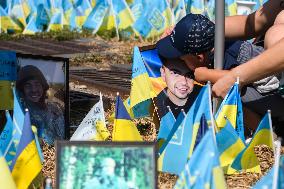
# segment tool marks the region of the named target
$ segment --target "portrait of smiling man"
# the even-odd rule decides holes
[[[154,103],[158,109],[157,113],[159,118],[163,117],[168,111],[168,105],[176,118],[183,108],[186,113],[187,113],[193,103],[199,92],[202,87],[194,84],[194,72],[187,67],[183,60],[176,58],[171,59],[160,56],[160,58],[163,64],[160,70],[162,79],[166,83],[167,87],[158,94],[156,98],[154,98]]]

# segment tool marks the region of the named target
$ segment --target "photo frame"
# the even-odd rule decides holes
[[[50,114],[46,113],[45,117],[38,119],[44,123],[48,122],[52,122],[53,125],[60,125],[63,121],[64,125],[64,128],[61,128],[63,135],[64,135],[62,139],[70,139],[69,118],[69,60],[70,59],[66,58],[27,54],[17,53],[17,60],[18,64],[17,71],[18,76],[17,81],[15,85],[17,94],[21,100],[21,104],[23,108],[29,107],[30,111],[31,119],[33,125],[33,112],[40,112],[38,110],[40,106],[45,106],[49,109],[52,109]],[[40,84],[42,85],[43,91],[42,98],[45,98],[42,101],[38,100],[40,95],[36,92],[31,92],[31,85],[35,86]],[[37,83],[30,83],[34,80],[40,81]],[[36,119],[43,115],[36,115]],[[35,101],[40,101],[42,105],[38,106],[39,102]],[[61,113],[62,113],[64,121],[62,120]],[[25,90],[23,86],[28,86]],[[29,89],[30,91],[24,91]],[[33,111],[33,107],[36,111]],[[57,116],[51,116],[55,114]]]
[[[95,185],[98,188],[111,188],[148,189],[157,188],[157,167],[156,146],[154,142],[109,142],[81,141],[56,141],[56,188],[61,189],[70,189],[77,188],[88,189]]]

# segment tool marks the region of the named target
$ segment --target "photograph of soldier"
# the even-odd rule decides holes
[[[64,82],[60,82],[54,83],[51,78],[52,75],[47,73],[43,74],[43,70],[39,68],[35,65],[20,65],[18,72],[18,75],[16,83],[16,91],[21,105],[23,110],[27,108],[30,113],[31,122],[37,129],[38,137],[48,144],[53,146],[55,140],[64,139],[65,137],[65,130],[64,107],[64,99],[60,98],[55,98],[56,94],[63,90]],[[64,78],[64,74],[62,70],[62,76],[59,76]],[[49,69],[49,73],[51,73],[53,69]],[[53,70],[55,72],[59,72],[57,71]]]
[[[146,142],[132,143],[128,142],[118,143],[114,142],[74,141],[69,142],[63,141],[57,141],[57,176],[56,180],[58,189],[78,189],[76,188],[86,189],[154,189],[156,185],[156,164],[155,143]]]

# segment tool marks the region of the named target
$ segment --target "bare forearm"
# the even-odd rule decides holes
[[[243,15],[227,17],[225,19],[225,36],[226,38],[235,39],[248,39],[264,34],[267,30],[273,23],[278,13],[283,9],[280,4],[282,0],[270,0],[261,7],[255,12],[247,16]]]
[[[226,70],[220,70],[210,69],[202,67],[196,69],[194,75],[195,73],[195,77],[197,81],[201,82],[205,82],[210,81],[211,83],[215,83],[218,79],[222,77],[227,73],[230,71]]]
[[[233,69],[232,68],[231,74],[235,77],[240,77],[240,84],[243,85],[250,83],[276,73],[278,73],[284,70],[284,52],[283,54],[284,46],[284,39],[282,39],[275,45],[271,48],[263,52],[263,53],[247,62]]]

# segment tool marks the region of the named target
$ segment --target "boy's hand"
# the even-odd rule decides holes
[[[194,73],[195,77],[195,81],[196,80],[200,82],[206,82],[208,79],[207,75],[209,71],[210,70],[206,67],[199,67],[195,69]]]

